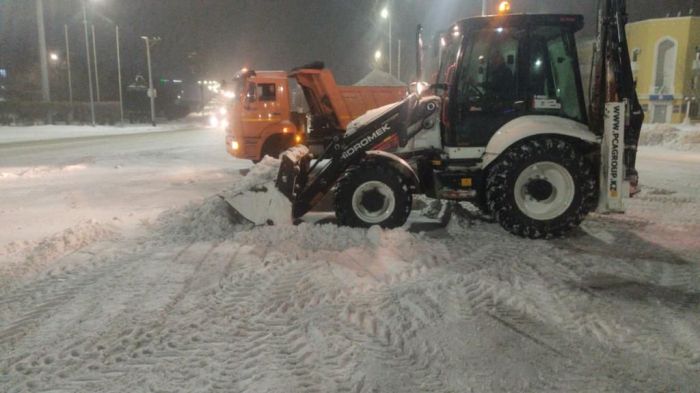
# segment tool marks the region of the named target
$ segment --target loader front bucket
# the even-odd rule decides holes
[[[278,225],[291,224],[298,215],[295,210],[297,197],[299,193],[306,185],[311,157],[306,146],[299,145],[291,148],[282,154],[279,160],[267,157],[253,167],[246,176],[220,195],[235,211],[237,217],[241,217],[255,225]]]

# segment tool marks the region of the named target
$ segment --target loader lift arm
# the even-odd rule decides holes
[[[419,187],[415,174],[409,165],[399,157],[389,153],[374,151],[390,145],[403,147],[418,133],[423,130],[427,120],[437,116],[439,112],[439,99],[432,97],[420,99],[417,94],[412,94],[405,100],[397,104],[390,110],[373,119],[369,120],[352,133],[348,133],[344,137],[336,136],[331,142],[321,157],[312,165],[308,148],[300,146],[290,149],[281,156],[281,165],[276,187],[293,203],[292,217],[298,218],[310,211],[329,191],[348,168],[366,159],[385,160],[412,181],[413,192]]]

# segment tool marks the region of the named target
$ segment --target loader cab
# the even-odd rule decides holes
[[[540,115],[560,117],[586,124],[587,118],[574,34],[583,27],[583,17],[570,15],[502,15],[498,16],[471,18],[454,24],[440,39],[440,64],[435,85],[447,87],[441,92],[445,102],[442,118],[443,143],[448,147],[485,147],[496,132],[508,123],[518,118],[531,115]]]

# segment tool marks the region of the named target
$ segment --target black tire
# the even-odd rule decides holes
[[[285,151],[292,146],[293,139],[279,136],[271,136],[264,144],[261,153],[261,157],[269,156],[276,159]]]
[[[335,207],[336,217],[339,225],[352,227],[367,228],[376,225],[390,229],[402,226],[407,220],[412,208],[413,196],[407,180],[398,170],[380,162],[368,161],[347,170],[339,180],[335,188]],[[394,204],[390,214],[386,213],[387,217],[379,222],[369,222],[356,212],[353,200],[356,190],[370,182],[376,182],[381,183],[392,192]],[[371,205],[375,203],[378,198],[382,198],[380,203],[384,203],[384,196],[369,194],[376,191],[369,190],[362,199],[361,207],[370,210],[374,209]],[[364,198],[368,198],[367,203]]]
[[[580,224],[595,205],[597,184],[592,165],[575,146],[564,140],[552,137],[544,137],[531,140],[511,148],[501,156],[489,172],[486,187],[486,198],[489,210],[500,225],[515,235],[534,239],[560,237]],[[574,190],[573,199],[566,210],[555,218],[546,220],[538,220],[523,212],[516,201],[516,182],[521,173],[536,163],[554,163],[566,169],[573,180]],[[556,198],[556,188],[552,188],[550,182],[549,191]],[[528,186],[542,180],[528,180]],[[568,206],[562,203],[562,208]]]

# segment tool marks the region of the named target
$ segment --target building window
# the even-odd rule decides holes
[[[677,43],[669,38],[663,40],[657,45],[657,51],[655,81],[654,85],[655,89],[654,93],[659,94],[673,94],[675,76],[675,72],[677,52]]]

